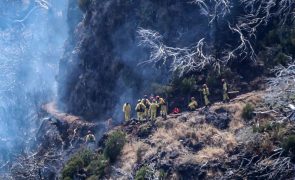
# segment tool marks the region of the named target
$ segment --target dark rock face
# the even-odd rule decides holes
[[[193,141],[190,139],[184,139],[183,141],[182,139],[182,144],[188,148],[190,150],[194,152],[197,152],[201,150],[205,146],[203,142],[197,142]]]
[[[147,123],[145,124],[144,124],[140,126],[138,131],[137,133],[138,137],[142,138],[146,138],[152,133],[153,125],[151,123]]]
[[[138,46],[137,30],[141,27],[158,31],[163,35],[163,40],[170,46],[176,46],[178,47],[189,46],[199,40],[199,37],[206,37],[211,40],[212,32],[207,32],[208,26],[206,22],[206,18],[202,18],[197,7],[184,1],[172,0],[140,0],[136,1],[116,0],[103,0],[101,1],[92,1],[86,12],[84,20],[77,26],[75,32],[66,46],[66,50],[63,58],[60,63],[60,71],[58,77],[60,103],[64,106],[66,111],[92,119],[99,119],[108,118],[115,115],[114,119],[118,118],[117,114],[121,114],[121,105],[126,101],[132,103],[144,93],[148,93],[152,82],[166,82],[169,78],[168,73],[166,69],[162,69],[156,73],[150,65],[137,66],[141,62],[148,59],[147,51]]]
[[[186,179],[196,179],[196,180],[200,179],[204,179],[206,175],[206,173],[202,171],[199,165],[197,164],[181,164],[178,168],[177,166],[177,170],[181,178],[181,179],[185,180]]]
[[[206,112],[205,115],[205,119],[207,123],[211,124],[220,129],[224,129],[228,128],[230,120],[231,120],[227,112],[216,113],[214,112]]]

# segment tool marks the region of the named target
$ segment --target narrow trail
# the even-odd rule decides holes
[[[84,126],[91,126],[95,125],[95,123],[88,121],[82,118],[81,117],[66,113],[62,112],[59,110],[58,109],[55,102],[50,102],[50,103],[43,105],[42,108],[43,110],[53,117],[61,121],[66,122],[70,124],[78,124]]]

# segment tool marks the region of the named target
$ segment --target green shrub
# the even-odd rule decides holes
[[[253,132],[256,132],[261,133],[266,132],[273,131],[275,127],[274,126],[272,123],[265,123],[267,124],[257,126],[255,125],[251,128],[253,128]]]
[[[103,155],[99,155],[93,160],[92,160],[86,169],[88,174],[93,175],[89,178],[97,179],[101,178],[106,174],[106,170],[109,166],[109,162]],[[96,177],[98,178],[95,178]]]
[[[84,165],[84,166],[88,166],[91,161],[95,155],[92,151],[88,149],[85,149],[79,152],[79,156],[82,158]]]
[[[151,86],[151,91],[155,93],[157,95],[163,96],[167,97],[171,95],[174,90],[172,86],[167,85],[163,85],[155,83],[152,83]]]
[[[77,153],[68,161],[63,170],[62,173],[63,180],[71,180],[76,173],[81,169],[86,166],[90,163],[94,156],[94,153],[87,149],[83,149]]]
[[[73,178],[76,173],[81,169],[83,168],[84,164],[83,160],[78,153],[77,155],[73,156],[67,163],[63,170],[62,171],[62,179],[64,180],[68,180],[69,178]]]
[[[144,180],[148,179],[148,178],[151,174],[149,167],[145,166],[141,167],[136,173],[135,180]]]
[[[125,143],[125,134],[121,131],[116,131],[111,134],[110,135],[107,140],[105,145],[104,152],[105,157],[107,157],[110,161],[111,163],[115,162],[115,161],[123,148],[123,147]]]
[[[220,80],[219,80],[217,75],[220,74],[215,72],[216,71],[211,71],[207,76],[207,77],[206,81],[208,86],[211,87],[215,87],[220,84]]]
[[[291,135],[289,136],[283,140],[282,144],[283,148],[286,152],[290,153],[290,154],[292,157],[293,159],[295,156],[295,135]]]
[[[79,7],[84,13],[86,11],[88,6],[90,5],[91,1],[92,0],[80,0],[78,1]]]
[[[97,176],[93,175],[89,177],[85,180],[98,180],[100,178]]]
[[[160,169],[159,174],[159,180],[165,180],[167,177],[167,173],[162,169]]]
[[[184,78],[181,82],[181,90],[183,94],[189,94],[194,91],[196,85],[196,81],[194,77],[189,77],[191,78]]]
[[[254,107],[250,104],[247,103],[245,107],[243,108],[242,113],[242,118],[246,120],[251,120],[253,118],[254,114],[253,111],[254,113]]]

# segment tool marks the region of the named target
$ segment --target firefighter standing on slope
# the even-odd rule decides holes
[[[150,110],[151,120],[155,121],[154,120],[156,119],[157,115],[157,110],[159,107],[159,105],[157,104],[155,99],[153,99],[151,104],[150,105]]]
[[[131,118],[131,107],[130,103],[126,102],[123,106],[123,109],[125,121],[129,121]]]
[[[158,96],[156,98],[158,103],[160,107],[160,114],[165,120],[167,117],[167,105],[164,99]]]
[[[224,103],[228,102],[230,98],[229,99],[228,92],[228,86],[226,81],[224,80],[226,79],[222,79],[223,91],[223,101]]]
[[[93,133],[89,130],[87,136],[86,134],[85,142],[87,143],[91,142],[95,142],[96,140],[96,139]]]
[[[143,120],[144,118],[144,113],[146,109],[145,105],[141,102],[143,101],[139,99],[135,109],[137,113],[137,117],[139,121]]]
[[[196,102],[195,97],[191,97],[191,100],[189,104],[188,105],[190,111],[193,111],[197,109],[198,105],[197,100]]]
[[[142,99],[142,103],[144,104],[146,108],[145,109],[144,115],[143,115],[145,119],[149,119],[150,115],[150,104],[151,104],[149,100],[147,94],[146,96],[145,94],[144,99]]]
[[[205,84],[203,84],[203,89],[202,90],[204,98],[205,105],[207,108],[210,103],[209,99],[208,98],[208,97],[210,94],[208,86]]]
[[[88,148],[92,150],[96,149],[95,148],[95,145],[96,139],[94,134],[89,130],[85,138],[85,142],[87,146],[87,148]]]

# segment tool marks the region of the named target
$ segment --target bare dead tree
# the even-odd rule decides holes
[[[242,155],[243,159],[238,169],[233,171],[230,175],[226,175],[226,179],[230,179],[234,178],[231,176],[249,177],[261,179],[273,179],[286,177],[294,171],[294,168],[291,162],[291,158],[289,157],[284,157],[283,154],[283,150],[281,149],[277,149],[273,154],[267,157],[259,156],[254,154],[251,158],[247,158]],[[258,160],[256,159],[259,158]]]
[[[247,32],[251,36],[255,36],[257,30],[260,26],[267,25],[272,19],[272,18],[276,17],[280,20],[279,24],[284,25],[289,18],[294,18],[295,8],[295,1],[291,0],[240,0],[240,2],[244,8],[246,15],[242,16],[239,21],[238,25],[240,29]]]
[[[243,60],[248,57],[250,60],[254,61],[256,60],[256,56],[255,51],[251,42],[242,31],[238,25],[237,25],[234,27],[233,27],[229,24],[228,26],[230,30],[234,33],[237,33],[239,36],[239,42],[240,42],[238,46],[233,48],[233,49],[226,50],[224,51],[225,57],[224,55],[223,60],[227,63],[229,60],[238,58],[237,57],[237,56],[241,57],[241,60]]]
[[[295,88],[295,62],[294,62],[285,67],[281,65],[276,67],[271,72],[275,73],[275,77],[271,78],[268,79],[268,85],[267,92],[264,98],[267,105],[271,106],[273,108],[277,109],[283,107],[285,107],[294,100]],[[288,58],[292,59],[291,57]]]
[[[216,64],[218,63],[215,58],[211,55],[207,53],[208,48],[203,38],[198,41],[196,45],[189,47],[176,48],[167,46],[162,42],[162,36],[157,32],[152,30],[139,28],[138,32],[140,40],[140,45],[146,47],[150,49],[150,56],[149,60],[142,62],[145,63],[155,63],[170,64],[170,70],[173,72],[178,72],[180,76],[187,72],[198,70],[202,70],[206,65],[211,64]]]
[[[215,57],[213,47],[209,47],[204,37],[200,37],[199,41],[194,45],[190,47],[170,47],[165,45],[162,40],[163,40],[162,36],[157,32],[152,30],[139,28],[138,32],[140,39],[140,45],[141,45],[150,49],[150,59],[142,63],[160,63],[164,65],[169,64],[171,72],[176,72],[181,76],[185,73],[192,71],[200,71],[207,65],[211,65],[218,69],[222,65],[226,65],[231,60],[239,59],[240,60],[250,60],[254,62],[256,61],[256,55],[253,43],[256,37],[257,30],[258,28],[266,25],[276,17],[280,20],[280,24],[283,25],[290,19],[295,17],[295,0],[239,0],[240,5],[244,8],[245,14],[240,16],[236,22],[228,23],[228,27],[231,32],[238,35],[238,45],[232,44],[227,47],[223,47],[221,50],[222,57]],[[231,13],[232,5],[234,2],[231,0],[193,0],[188,3],[199,5],[202,14],[208,16],[209,20],[209,25],[218,20],[226,20],[225,17]]]
[[[229,14],[230,14],[232,6],[231,4],[232,4],[231,0],[194,0],[189,3],[195,4],[199,6],[203,15],[205,15],[209,17],[209,24],[212,24],[214,21],[222,18]]]

